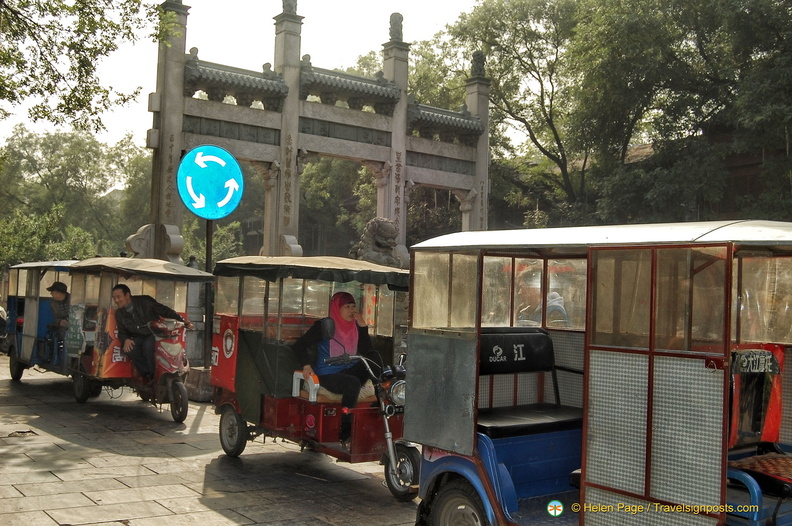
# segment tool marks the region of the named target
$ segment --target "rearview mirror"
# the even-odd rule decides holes
[[[321,324],[322,336],[324,340],[329,340],[334,338],[335,330],[335,324],[333,318],[327,317],[321,320]]]

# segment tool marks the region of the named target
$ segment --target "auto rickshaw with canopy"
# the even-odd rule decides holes
[[[219,434],[222,447],[228,456],[240,456],[248,440],[261,436],[279,437],[346,462],[382,461],[385,465],[385,478],[391,493],[399,500],[413,500],[417,491],[419,453],[415,447],[401,439],[405,381],[403,335],[406,328],[408,271],[341,257],[265,257],[251,256],[226,259],[217,263],[213,273],[218,276],[213,331],[211,378],[217,412],[221,415]],[[380,353],[386,366],[382,372],[370,366],[371,385],[363,388],[356,407],[349,409],[353,416],[351,446],[347,450],[339,444],[338,435],[342,409],[339,396],[324,390],[316,377],[304,381],[301,365],[291,345],[318,320],[327,319],[331,295],[344,290],[352,295],[368,326],[373,345]]]
[[[186,337],[184,326],[174,320],[157,320],[147,325],[155,337],[155,372],[152,380],[146,382],[122,350],[122,343],[118,338],[112,294],[113,287],[122,283],[128,286],[132,295],[148,295],[160,303],[168,306],[185,318],[188,304],[196,304],[200,284],[214,281],[214,275],[181,264],[157,259],[112,257],[96,257],[77,262],[70,267],[72,312],[76,323],[82,327],[82,331],[72,336],[74,342],[69,348],[74,355],[70,370],[73,379],[74,395],[78,402],[83,402],[94,392],[104,386],[115,389],[126,386],[132,388],[139,396],[155,405],[169,403],[173,420],[180,423],[187,417],[188,403],[187,392],[184,381],[189,370],[185,349]]]
[[[65,283],[71,290],[69,269],[77,260],[64,260],[23,263],[11,266],[8,271],[5,294],[6,302],[6,327],[8,343],[5,349],[9,357],[10,377],[15,381],[19,381],[27,368],[35,366],[64,375],[69,375],[70,359],[65,341],[60,341],[58,331],[53,330],[54,315],[50,306],[51,296],[47,289],[57,281]],[[66,333],[66,337],[82,331],[76,320]]]
[[[792,346],[792,222],[736,220],[664,224],[599,226],[454,233],[412,246],[409,343],[411,371],[405,409],[404,438],[423,445],[417,526],[552,524],[737,525],[792,525],[792,411],[788,410],[792,372],[787,362]]]

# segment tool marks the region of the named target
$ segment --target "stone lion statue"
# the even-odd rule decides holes
[[[398,228],[394,220],[378,217],[367,222],[359,242],[349,251],[349,256],[354,259],[363,260],[378,264],[400,268],[406,268],[409,262],[405,256],[406,250],[397,243]]]

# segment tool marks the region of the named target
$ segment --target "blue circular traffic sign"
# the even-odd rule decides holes
[[[212,145],[202,145],[189,151],[180,162],[177,174],[177,183],[179,194],[186,207],[199,217],[211,220],[226,217],[239,205],[244,189],[244,182],[240,165],[234,157],[225,149]]]

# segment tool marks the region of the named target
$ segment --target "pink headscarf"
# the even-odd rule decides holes
[[[331,357],[341,356],[345,350],[349,354],[356,354],[358,342],[358,327],[355,320],[349,321],[344,320],[340,313],[341,307],[350,303],[355,303],[354,297],[350,294],[346,292],[338,292],[331,297],[330,306],[330,317],[335,321],[335,337],[329,343],[329,353]]]

